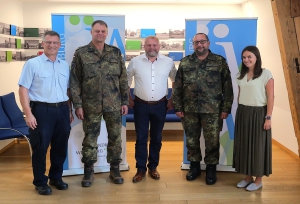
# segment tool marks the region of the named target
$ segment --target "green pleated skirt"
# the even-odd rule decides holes
[[[246,175],[250,175],[258,177],[269,176],[272,172],[272,137],[271,130],[263,130],[267,108],[266,106],[262,107],[257,107],[247,106],[239,104],[236,114],[235,123],[234,149],[233,152],[233,168],[239,173]]]

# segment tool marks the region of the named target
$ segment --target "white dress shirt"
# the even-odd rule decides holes
[[[127,68],[128,86],[130,87],[132,83],[134,76],[134,95],[145,101],[157,101],[161,99],[168,94],[168,76],[172,82],[174,82],[177,70],[174,63],[172,59],[161,54],[157,54],[157,59],[152,63],[148,58],[145,53],[141,55],[133,58],[130,62]]]

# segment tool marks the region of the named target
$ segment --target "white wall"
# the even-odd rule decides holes
[[[13,23],[20,25],[23,23],[24,27],[42,27],[44,28],[51,27],[51,13],[97,14],[122,14],[126,16],[125,21],[125,27],[130,29],[141,28],[154,28],[159,31],[171,28],[174,29],[180,29],[185,28],[185,19],[198,18],[223,18],[246,17],[258,17],[258,46],[261,52],[263,61],[263,66],[271,70],[274,76],[275,82],[275,104],[272,122],[273,122],[273,138],[298,155],[298,147],[293,128],[285,82],[284,78],[275,28],[270,0],[249,0],[249,2],[242,5],[209,5],[161,4],[152,4],[148,5],[140,4],[86,4],[64,3],[36,3],[31,2],[23,3],[22,9],[20,3],[16,0],[10,0],[8,5],[7,1],[0,0],[0,22]],[[21,70],[22,62],[15,62],[11,63],[0,63],[0,95],[12,91],[18,91],[16,86]],[[16,19],[20,21],[23,17],[23,22],[17,22]],[[10,18],[11,13],[15,14]]]
[[[161,29],[183,29],[185,26],[185,18],[233,17],[239,17],[243,14],[240,5],[232,5],[234,6],[226,5],[182,5],[176,4],[172,5],[160,4],[152,4],[148,5],[142,4],[87,4],[63,3],[57,4],[44,2],[46,3],[27,3],[23,5],[24,19],[24,25],[27,27],[35,26],[36,27],[51,27],[51,13],[57,13],[96,14],[114,14],[125,15],[125,28],[154,28],[158,30]],[[35,21],[38,17],[39,21]]]
[[[2,95],[6,94],[10,92],[14,92],[17,93],[18,89],[18,79],[24,62],[1,62],[0,65],[0,95]],[[14,25],[22,27],[23,25],[23,10],[22,3],[16,0],[10,0],[9,3],[5,0],[0,0],[0,22],[10,24],[14,24]],[[6,35],[1,35],[1,37],[9,37]],[[16,94],[16,97],[18,97],[18,94]]]
[[[268,68],[272,73],[274,78],[275,96],[275,101],[273,113],[272,118],[272,135],[274,139],[298,155],[298,145],[293,126],[292,118],[288,98],[287,89],[283,72],[281,57],[279,48],[275,26],[271,4],[271,1],[267,0],[252,0],[243,5],[243,9],[246,16],[251,15],[248,17],[258,17],[258,32],[257,45],[260,50],[261,54],[263,67]]]
[[[17,93],[18,88],[17,84],[20,72],[24,62],[1,62],[0,65],[0,95],[2,95],[6,94],[10,92],[15,92]],[[9,3],[5,0],[0,0],[0,22],[9,24],[13,24],[22,27],[23,25],[23,10],[22,5],[19,1],[15,0],[10,0]],[[13,140],[3,140],[5,141],[0,141],[0,149],[1,149],[10,143]],[[3,35],[2,35],[1,37],[8,37]]]

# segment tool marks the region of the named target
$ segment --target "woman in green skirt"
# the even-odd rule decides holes
[[[266,69],[262,68],[262,63],[260,53],[256,46],[246,46],[242,52],[242,66],[236,80],[238,85],[238,106],[235,121],[235,133],[233,157],[233,167],[237,172],[245,175],[245,178],[237,184],[237,188],[245,188],[249,191],[254,191],[262,187],[262,176],[269,176],[272,172],[272,147],[271,124],[271,120],[274,101],[274,80],[270,71]]]

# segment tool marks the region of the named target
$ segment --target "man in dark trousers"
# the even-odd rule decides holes
[[[148,166],[148,172],[151,178],[158,180],[160,177],[157,167],[159,163],[159,157],[162,144],[162,131],[164,126],[166,114],[167,111],[173,109],[172,99],[167,100],[166,96],[168,92],[168,78],[170,78],[173,84],[175,79],[176,69],[172,59],[159,53],[160,46],[158,37],[153,36],[148,36],[145,40],[145,46],[144,44],[145,53],[132,59],[129,64],[127,69],[129,88],[134,77],[134,93],[135,97],[134,101],[130,96],[130,107],[134,107],[134,115],[136,134],[135,156],[137,172],[132,181],[135,183],[141,181],[147,171]],[[149,156],[148,153],[148,144],[147,146],[149,123],[150,125],[150,133]]]
[[[42,43],[44,48],[44,54],[29,60],[25,64],[19,82],[19,92],[21,105],[26,116],[26,122],[29,127],[29,137],[33,152],[32,157],[32,165],[34,178],[33,183],[39,194],[44,195],[48,195],[52,193],[52,189],[47,184],[49,178],[49,184],[54,186],[60,190],[64,190],[68,188],[68,184],[62,181],[63,165],[66,158],[68,141],[70,130],[70,124],[73,120],[71,105],[69,98],[69,66],[66,62],[57,57],[58,51],[61,45],[59,34],[53,31],[48,31],[44,34]],[[51,142],[50,159],[50,167],[48,176],[44,175],[46,170],[46,152]]]

